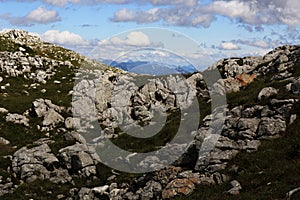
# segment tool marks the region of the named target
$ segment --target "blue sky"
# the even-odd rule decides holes
[[[300,40],[299,28],[300,24],[300,2],[296,0],[267,0],[261,1],[253,0],[138,0],[27,0],[0,0],[0,29],[20,29],[39,34],[43,39],[80,52],[87,55],[97,51],[100,58],[113,60],[127,53],[135,48],[157,48],[157,51],[164,51],[179,52],[179,54],[192,62],[196,62],[209,56],[211,62],[224,57],[256,55],[263,55],[271,49],[284,44],[299,44]],[[151,55],[163,55],[159,60],[166,60],[166,52],[157,53],[152,51]],[[168,34],[181,35],[181,37],[168,37]],[[141,59],[140,55],[135,54],[133,57]],[[144,58],[149,56],[145,53]],[[148,28],[152,26],[152,31]]]

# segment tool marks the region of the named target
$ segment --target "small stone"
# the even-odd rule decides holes
[[[8,110],[4,108],[0,108],[0,113],[4,113],[2,114],[8,113]]]
[[[0,137],[0,145],[9,145],[10,143],[11,142],[2,137]]]
[[[41,92],[42,93],[46,93],[47,90],[46,89],[42,89]]]
[[[109,188],[109,186],[107,185],[99,187],[97,187],[93,188],[92,191],[97,194],[103,195],[104,194],[108,194],[108,192],[107,192]]]
[[[234,195],[238,195],[240,194],[240,190],[242,189],[241,185],[238,181],[234,180],[232,181],[230,182],[232,183],[230,183],[232,187],[231,189],[226,192],[229,194]]]

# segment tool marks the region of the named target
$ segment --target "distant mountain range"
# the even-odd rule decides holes
[[[115,67],[121,69],[125,71],[132,72],[139,74],[163,75],[174,74],[182,74],[193,73],[197,71],[197,69],[192,65],[183,66],[170,64],[156,62],[140,61],[134,61],[130,60],[125,62],[119,62],[108,60],[104,60],[100,61],[102,62],[113,67]]]

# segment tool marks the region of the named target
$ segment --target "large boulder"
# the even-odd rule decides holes
[[[262,100],[264,98],[268,98],[277,94],[278,94],[278,90],[272,87],[265,87],[267,88],[263,88],[259,93],[258,96],[258,100]]]
[[[93,174],[96,174],[96,164],[100,162],[100,159],[94,148],[85,144],[75,144],[71,146],[69,146],[59,150],[59,154],[58,157],[63,166],[64,166],[72,173],[76,173],[84,176],[87,177]]]
[[[14,153],[12,161],[12,169],[16,176],[25,181],[30,182],[35,180],[39,178],[43,180],[48,179],[55,183],[64,183],[69,182],[73,179],[69,175],[67,171],[59,167],[59,160],[55,156],[55,155],[51,153],[51,150],[47,144],[45,144],[29,149],[25,146]]]

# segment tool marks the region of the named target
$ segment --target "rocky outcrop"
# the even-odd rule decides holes
[[[61,194],[56,198],[77,199],[99,199],[103,198],[116,199],[169,199],[179,195],[190,195],[198,185],[213,185],[231,181],[231,187],[226,193],[236,195],[243,191],[240,183],[221,173],[227,166],[230,160],[242,151],[250,152],[258,150],[262,140],[268,140],[279,137],[286,132],[288,125],[297,119],[298,115],[292,110],[293,106],[299,99],[299,79],[294,66],[299,62],[300,46],[286,46],[280,47],[262,57],[229,58],[220,60],[204,73],[195,73],[189,76],[146,77],[115,70],[87,59],[73,52],[45,43],[38,38],[22,31],[9,31],[0,34],[1,39],[6,39],[12,46],[10,51],[0,52],[0,84],[3,98],[15,95],[11,92],[16,86],[6,78],[14,77],[24,82],[24,93],[28,99],[33,95],[31,108],[23,114],[8,113],[13,106],[0,105],[10,109],[0,108],[0,134],[6,130],[5,124],[15,123],[29,131],[28,137],[32,131],[40,137],[29,144],[11,140],[7,133],[0,138],[0,146],[4,149],[1,161],[0,171],[5,177],[0,176],[0,196],[12,192],[18,187],[9,175],[21,180],[21,183],[28,184],[38,179],[47,180],[56,184],[73,184],[68,194]],[[172,112],[180,110],[183,117],[179,124],[189,120],[188,109],[197,99],[208,104],[212,102],[210,96],[224,95],[246,89],[257,80],[262,82],[266,80],[268,87],[261,85],[251,102],[244,105],[230,105],[216,106],[212,113],[204,118],[200,128],[196,122],[195,128],[188,133],[195,140],[186,142],[169,143],[144,159],[137,160],[139,153],[135,152],[125,157],[111,158],[124,161],[125,165],[137,161],[135,167],[142,169],[160,169],[153,172],[148,172],[130,180],[122,180],[124,175],[112,170],[113,175],[98,182],[101,177],[99,165],[102,161],[97,153],[106,138],[114,139],[124,132],[131,133],[139,129],[146,137],[157,132],[152,128],[166,120]],[[53,104],[48,93],[54,87],[72,83],[76,81],[72,91],[57,90],[54,94],[73,96],[72,102],[63,102],[62,106],[72,103],[72,109]],[[206,85],[204,74],[213,69],[219,69],[222,76],[211,85]],[[85,180],[87,185],[75,185],[75,177]],[[96,126],[100,127],[95,137],[88,134],[90,130],[94,130]],[[169,158],[176,158],[174,163],[167,167],[163,164],[168,162]],[[37,126],[39,130],[31,129],[31,125]],[[186,152],[179,158],[175,157],[183,152]],[[74,67],[83,67],[75,72]],[[147,133],[146,126],[151,127]],[[40,93],[42,97],[35,97]],[[282,96],[285,91],[287,96]],[[190,123],[187,127],[194,125]],[[11,163],[6,165],[6,161]],[[282,88],[283,83],[286,87]]]
[[[149,79],[143,76],[139,77],[133,74],[111,73],[105,73],[100,71],[88,72],[78,72],[79,76],[85,78],[79,80],[74,88],[73,95],[73,100],[72,104],[74,117],[81,120],[79,124],[81,131],[89,127],[88,121],[93,121],[97,119],[101,125],[105,127],[104,131],[106,135],[111,138],[118,135],[112,136],[116,133],[115,129],[121,129],[126,131],[141,127],[140,124],[152,124],[159,123],[165,119],[168,113],[174,110],[181,108],[185,109],[195,101],[198,88],[190,85],[199,79],[199,75],[194,75],[186,80],[181,76],[170,76],[160,79]],[[89,77],[100,77],[95,79],[89,79]],[[207,95],[207,89],[203,96]],[[160,119],[155,119],[160,117]]]
[[[12,169],[16,177],[27,182],[31,182],[39,178],[43,180],[48,179],[52,182],[57,184],[71,182],[72,179],[66,170],[60,168],[60,164],[58,159],[51,152],[51,150],[47,144],[42,144],[44,145],[39,146],[29,149],[24,147],[15,152],[13,156],[12,163]]]
[[[260,142],[259,140],[277,137],[285,132],[287,127],[286,122],[290,119],[292,106],[295,101],[292,99],[283,101],[273,99],[269,105],[263,106],[255,106],[247,108],[243,108],[242,106],[238,106],[227,112],[227,117],[221,135],[218,139],[213,150],[207,154],[203,154],[200,152],[198,161],[195,167],[196,170],[204,170],[213,172],[223,170],[226,166],[227,162],[237,154],[241,150],[253,151],[258,149]],[[196,137],[196,141],[199,151],[203,148],[202,144],[204,140],[209,134],[209,127],[205,125],[198,130]],[[206,118],[210,120],[210,117]]]

